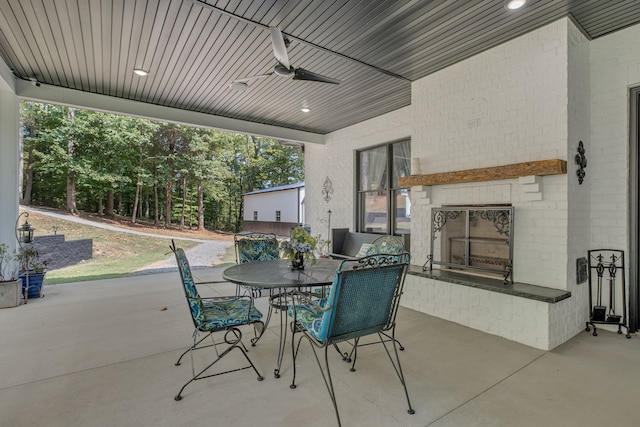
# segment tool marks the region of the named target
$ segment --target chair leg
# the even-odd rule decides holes
[[[264,333],[268,324],[270,315],[268,315],[266,322],[259,321],[253,323],[254,329],[254,337],[250,339],[251,343],[251,346],[255,346],[256,344],[260,339]],[[258,332],[258,328],[260,328],[260,332]]]
[[[210,336],[211,336],[211,333],[207,333],[203,338],[198,341],[192,346],[182,353],[179,358],[175,364],[175,366],[179,366],[181,363],[182,358],[187,354],[192,351],[209,347],[215,346],[215,343],[212,336],[212,344],[207,345],[199,347],[198,346],[199,344]]]
[[[226,330],[224,340],[229,346],[223,352],[219,353],[217,358],[203,369],[196,374],[192,371],[193,375],[191,379],[184,384],[177,395],[173,398],[177,401],[182,400],[182,393],[189,384],[194,381],[246,369],[252,368],[257,375],[257,380],[261,382],[264,378],[259,372],[243,348],[241,340],[242,336],[241,332],[237,327],[233,327]],[[208,375],[202,375],[226,355],[234,349],[238,349],[243,355],[249,364],[249,366],[242,367]],[[191,355],[193,359],[193,351]],[[195,349],[195,342],[193,349]],[[202,341],[201,339],[198,343]]]
[[[405,349],[402,345],[396,338],[391,336],[384,332],[381,332],[381,334],[385,336],[390,340],[394,340],[398,345],[398,350],[402,351],[406,350]]]
[[[350,369],[351,372],[355,372],[355,366],[357,358],[357,352],[359,340],[360,339],[359,337],[354,339],[354,342],[353,347],[348,360],[351,361],[352,359],[352,365]]]
[[[415,414],[415,410],[412,408],[406,384],[404,375],[402,370],[399,356],[398,351],[398,342],[395,338],[395,329],[393,329],[391,339],[396,360],[395,363],[391,354],[388,349],[384,339],[381,333],[379,333],[380,339],[390,360],[403,387],[407,401],[409,414]],[[389,335],[383,334],[387,337]]]
[[[357,350],[358,344],[355,343],[349,353],[341,353],[340,349],[336,345],[336,349],[342,356],[343,360],[349,363],[353,362],[352,366],[350,370],[355,372],[355,355]],[[388,342],[394,341],[398,346],[398,350],[403,351],[406,350],[399,341],[395,338],[391,336],[384,332],[381,332],[378,334],[387,338],[382,340]],[[372,342],[363,344],[359,344],[362,347],[368,345],[379,344],[379,341]]]
[[[325,380],[329,394],[332,401],[336,416],[339,427],[341,426],[341,422],[338,409],[333,385],[330,371],[328,355],[328,346],[324,346],[325,354],[326,378],[325,377],[324,372],[322,372],[322,368],[319,363],[319,367]],[[315,348],[314,353],[315,355]]]
[[[330,370],[328,352],[329,346],[325,345],[324,347],[324,362],[325,368],[323,369],[322,363],[321,363],[316,351],[316,347],[309,337],[303,333],[298,340],[297,347],[295,344],[295,336],[296,328],[293,322],[292,325],[292,342],[293,364],[293,375],[292,382],[290,386],[291,390],[297,387],[295,384],[296,374],[296,358],[299,351],[300,345],[303,338],[307,338],[313,351],[317,363],[333,405],[339,427],[341,426],[341,422],[340,418],[333,384]]]
[[[351,353],[353,352],[347,353],[348,352],[343,352],[338,345],[339,344],[333,344],[333,346],[338,353],[342,359],[344,361],[348,363],[351,362]]]
[[[265,320],[261,331],[259,335],[257,333],[255,337],[251,339],[251,345],[254,347],[264,334],[269,323],[273,312],[273,307],[271,303],[271,300],[273,296],[273,290],[270,290],[269,299],[269,305],[266,319]]]

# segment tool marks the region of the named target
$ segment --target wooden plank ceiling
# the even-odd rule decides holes
[[[34,78],[45,84],[187,110],[318,133],[327,133],[408,105],[411,101],[410,82],[570,14],[590,38],[596,38],[640,22],[640,1],[616,0],[530,0],[522,10],[507,11],[502,0],[395,0],[391,1],[337,0],[219,0],[0,0],[0,56],[20,80]],[[250,81],[247,91],[235,91],[228,86],[234,79],[273,72],[276,63],[271,44],[269,26],[278,27],[291,41],[288,51],[291,64],[342,81],[339,85],[295,80],[276,75]],[[139,77],[132,72],[137,67],[151,73],[146,77]],[[310,108],[310,113],[301,113],[302,106]]]

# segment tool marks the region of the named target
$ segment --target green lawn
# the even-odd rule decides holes
[[[29,222],[36,229],[35,236],[53,234],[53,226],[57,227],[57,234],[64,234],[66,240],[71,240],[88,238],[93,239],[93,259],[82,262],[76,265],[46,272],[44,285],[50,285],[72,282],[94,280],[126,276],[149,265],[172,256],[169,248],[170,240],[163,238],[148,237],[124,232],[116,232],[97,227],[86,225],[41,214],[37,212],[30,212]],[[176,244],[185,249],[192,248],[199,243],[188,240],[176,240]],[[233,262],[233,248],[227,254],[221,262]]]

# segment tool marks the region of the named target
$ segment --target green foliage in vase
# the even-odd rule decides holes
[[[310,260],[313,265],[316,259],[315,251],[317,243],[317,239],[312,236],[304,227],[298,226],[293,229],[289,240],[286,240],[281,243],[281,248],[283,252],[283,257],[293,262],[297,254],[302,254],[306,262]]]

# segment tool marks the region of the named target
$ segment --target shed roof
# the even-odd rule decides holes
[[[303,188],[305,184],[302,182],[300,183],[290,184],[281,186],[273,187],[265,189],[258,190],[251,192],[245,193],[242,195],[250,195],[254,194],[263,193],[273,192],[287,190],[299,188]]]

